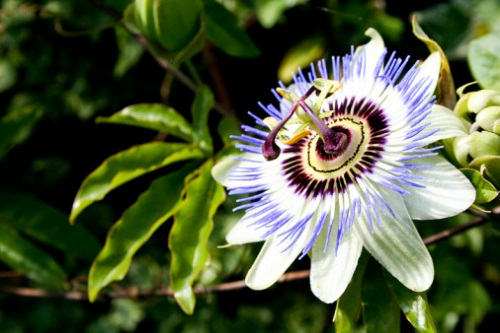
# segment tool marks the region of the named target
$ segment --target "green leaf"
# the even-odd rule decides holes
[[[133,14],[135,26],[146,38],[154,41],[158,41],[158,37],[155,25],[154,6],[155,0],[135,0],[134,6],[131,5],[125,9],[125,22],[129,28],[131,21],[130,19]]]
[[[239,125],[238,120],[232,117],[223,117],[220,121],[217,128],[217,131],[220,137],[224,144],[230,144],[234,142],[234,140],[229,136],[233,135],[237,135],[241,134],[240,123]]]
[[[363,278],[370,255],[365,251],[363,251],[350,284],[338,301],[335,314],[334,321],[336,333],[351,333],[355,326],[358,318],[362,309],[362,301],[361,297],[362,293],[362,286]]]
[[[0,59],[0,93],[5,91],[12,87],[16,82],[17,80],[17,74],[16,69],[11,62],[8,61],[3,59]]]
[[[283,13],[285,10],[293,7],[307,2],[307,0],[256,0],[255,3],[257,15],[260,23],[263,27],[268,28],[272,27],[283,17]]]
[[[186,141],[191,142],[196,141],[196,134],[192,127],[182,115],[172,108],[161,104],[149,104],[144,103],[129,106],[123,109],[109,117],[97,117],[97,123],[109,123],[136,126],[161,131],[175,136]]]
[[[84,180],[74,200],[70,220],[72,223],[80,213],[93,202],[101,200],[112,190],[129,181],[147,173],[153,171],[170,164],[185,160],[202,158],[204,155],[202,151],[192,145],[176,143],[171,143],[153,142],[135,146],[129,149],[116,154],[107,159]]]
[[[201,17],[202,5],[200,0],[156,0],[154,4],[153,14],[155,27],[159,42],[167,51],[178,51],[184,48],[195,36],[199,30],[201,23]]]
[[[205,14],[207,34],[210,41],[211,41],[224,52],[231,56],[240,57],[257,57],[260,53],[258,49],[245,31],[240,25],[236,17],[222,5],[212,0],[205,0]]]
[[[324,57],[326,44],[322,35],[316,35],[307,38],[294,45],[285,55],[278,69],[278,79],[285,84],[290,83],[293,79],[293,75],[299,68],[303,68],[307,66],[311,63]]]
[[[89,275],[88,289],[89,299],[92,303],[101,289],[115,281],[123,279],[129,269],[133,256],[139,249],[151,236],[178,208],[181,198],[181,193],[184,186],[183,180],[193,169],[194,165],[188,165],[180,170],[159,178],[152,182],[149,188],[139,197],[137,201],[126,210],[122,216],[110,229],[104,246],[92,265]]]
[[[427,333],[433,333],[437,332],[430,310],[426,295],[425,293],[417,293],[410,290],[404,286],[396,279],[389,274],[385,274],[388,284],[400,307],[406,317],[413,327],[420,332]]]
[[[209,259],[208,240],[213,228],[213,223],[212,219],[218,207],[225,199],[225,193],[222,187],[214,181],[211,175],[211,170],[214,162],[210,160],[194,173],[184,192],[184,197],[180,209],[175,213],[174,220],[169,239],[169,247],[172,255],[170,272],[172,288],[176,299],[183,311],[189,314],[193,314],[195,303],[195,298],[192,288],[193,283],[204,267]]]
[[[91,261],[99,251],[100,245],[94,236],[81,226],[77,225],[71,226],[67,215],[51,206],[27,196],[12,194],[0,193],[0,222],[7,224],[13,228],[51,246],[52,246],[76,257]]]
[[[500,90],[500,33],[498,30],[497,32],[493,32],[470,42],[468,52],[468,62],[473,76],[480,84],[484,88],[497,90]]]
[[[352,333],[354,328],[352,320],[349,317],[341,307],[337,306],[336,308],[335,315],[335,319],[334,323],[335,327],[335,333]]]
[[[116,39],[119,52],[117,61],[113,70],[113,76],[120,78],[131,68],[139,61],[141,57],[144,52],[144,47],[137,42],[127,31],[120,26],[117,26],[115,29]]]
[[[23,273],[29,278],[46,286],[52,289],[60,290],[64,289],[64,283],[65,273],[53,258],[39,248],[20,236],[15,232],[16,231],[0,222],[0,260],[13,269]]]
[[[43,115],[43,110],[40,108],[33,105],[28,105],[18,109],[12,110],[0,120],[0,158],[4,155],[13,147],[22,143],[30,136],[33,129]]]
[[[498,190],[487,180],[486,180],[478,170],[470,169],[460,169],[464,174],[471,182],[476,190],[476,198],[474,202],[476,204],[481,204],[490,202],[494,200],[498,195]]]
[[[430,52],[439,52],[441,59],[441,71],[439,81],[438,80],[439,98],[438,103],[451,109],[453,109],[456,102],[456,95],[453,78],[451,73],[451,69],[449,63],[445,54],[441,48],[434,40],[430,39],[420,26],[417,21],[416,15],[412,15],[412,21],[413,33],[417,38],[426,44]]]
[[[203,85],[198,89],[197,93],[191,109],[193,121],[193,126],[196,132],[197,140],[198,147],[210,155],[213,153],[213,147],[212,138],[209,130],[208,123],[208,115],[214,104],[214,97],[211,91],[207,86]]]
[[[383,275],[381,266],[373,261],[368,265],[363,284],[362,296],[363,304],[363,318],[367,333],[395,333],[400,332],[400,313],[399,306],[387,287],[387,283]]]

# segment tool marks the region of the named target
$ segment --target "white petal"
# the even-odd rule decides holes
[[[440,130],[438,132],[423,140],[424,145],[432,143],[439,140],[460,136],[464,136],[468,134],[468,127],[453,111],[443,106],[435,104],[437,105],[433,105],[431,114],[425,119],[425,122],[430,122],[430,125],[423,131],[423,135],[430,133],[436,130]]]
[[[219,160],[214,166],[211,171],[212,176],[217,182],[226,187],[228,187],[230,182],[228,178],[232,168],[235,166],[235,159],[242,154],[233,154],[224,157]]]
[[[410,162],[416,164],[429,165],[433,166],[428,169],[415,169],[411,171],[415,174],[426,178],[417,182],[425,186],[425,188],[419,188],[408,186],[403,186],[412,193],[403,198],[411,218],[420,220],[439,219],[454,216],[467,209],[475,201],[475,190],[467,178],[457,169],[445,159],[437,156],[427,158],[417,159]]]
[[[370,37],[372,39],[368,43],[363,46],[364,52],[366,60],[366,74],[370,77],[375,76],[375,70],[382,56],[385,51],[385,47],[384,42],[380,34],[373,28],[366,29],[365,35]]]
[[[289,248],[284,251],[285,244],[280,244],[281,237],[279,239],[275,233],[267,239],[257,258],[248,273],[245,280],[246,284],[252,289],[257,290],[262,290],[268,288],[277,281],[298,256],[304,248],[311,234],[314,223],[308,223],[308,225],[302,234]]]
[[[226,236],[226,240],[229,244],[234,245],[238,245],[255,242],[264,241],[263,235],[262,237],[263,232],[252,227],[248,225],[249,223],[242,222],[238,222],[228,233]]]
[[[327,227],[318,237],[312,249],[310,282],[312,293],[322,301],[326,303],[333,303],[341,296],[347,287],[355,271],[362,249],[362,242],[351,232],[345,234],[338,249],[337,256],[335,253],[335,243],[336,233],[332,232],[330,236],[329,247],[325,254],[324,249],[327,231]]]
[[[423,81],[428,83],[430,78],[430,84],[426,85],[426,90],[425,95],[431,96],[436,88],[440,72],[441,64],[441,60],[439,52],[432,52],[427,58],[418,68],[420,68],[415,78],[414,82],[418,83]]]
[[[231,173],[236,166],[241,167],[249,166],[253,167],[256,165],[253,163],[245,160],[257,160],[264,157],[256,154],[246,153],[241,154],[232,154],[224,157],[219,160],[214,166],[211,171],[212,177],[219,183],[225,187],[238,187],[242,183],[238,181],[231,180]],[[245,182],[241,185],[247,185]]]
[[[385,189],[379,189],[381,194],[387,201],[395,215],[394,218],[389,212],[385,215],[379,211],[381,222],[381,227],[377,223],[373,223],[373,234],[366,216],[362,213],[359,219],[354,223],[353,230],[362,240],[364,246],[372,255],[379,262],[395,277],[404,285],[411,290],[418,292],[423,291],[428,289],[432,283],[434,276],[434,269],[432,259],[420,236],[406,210],[402,199],[399,194],[390,192]]]

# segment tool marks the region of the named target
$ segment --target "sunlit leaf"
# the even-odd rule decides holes
[[[417,293],[410,290],[404,286],[396,279],[389,274],[385,274],[388,283],[391,291],[392,291],[401,309],[408,320],[417,331],[425,333],[433,333],[437,332],[436,329],[425,293]]]
[[[112,190],[129,181],[149,172],[153,171],[170,164],[185,160],[203,158],[203,152],[197,148],[187,144],[154,142],[136,146],[116,154],[110,157],[106,160],[84,180],[74,200],[70,219],[73,223],[77,216],[88,206],[94,202],[101,200]]]
[[[476,195],[475,204],[481,204],[490,202],[495,199],[498,195],[498,191],[488,180],[484,179],[480,172],[478,170],[470,169],[460,169],[464,174],[471,182],[476,190]]]
[[[65,273],[53,258],[41,249],[37,247],[27,240],[16,233],[16,231],[0,222],[0,260],[13,269],[23,273],[29,278],[44,285],[48,288],[59,290],[64,288]]]
[[[395,333],[400,332],[400,310],[398,305],[388,288],[387,283],[383,275],[381,266],[372,261],[368,266],[369,274],[365,275],[363,282],[362,298],[363,306],[363,320],[367,333]]]
[[[172,255],[170,272],[171,284],[176,299],[183,311],[189,314],[193,314],[195,303],[195,298],[192,288],[193,283],[209,259],[208,240],[213,228],[213,223],[212,219],[218,207],[225,199],[225,193],[222,187],[214,181],[211,175],[212,161],[208,161],[192,175],[192,179],[184,191],[184,197],[180,209],[175,213],[174,220],[169,239],[169,247]]]
[[[218,47],[224,52],[232,56],[239,57],[254,57],[258,56],[260,52],[243,28],[239,24],[237,18],[222,5],[212,0],[205,0],[205,13],[207,33],[208,38]]]
[[[480,84],[484,88],[498,90],[500,90],[500,32],[496,31],[470,42],[468,52],[468,62],[473,76]]]
[[[438,103],[449,108],[453,109],[456,102],[456,96],[454,83],[449,64],[447,58],[445,54],[441,48],[434,40],[430,39],[420,26],[417,20],[417,16],[413,14],[412,19],[413,32],[416,37],[426,44],[430,52],[439,52],[441,59],[441,70],[440,77],[438,82],[439,96]]]
[[[193,170],[194,165],[188,165],[180,170],[159,178],[152,182],[151,186],[139,197],[137,201],[127,209],[119,220],[113,225],[108,234],[105,245],[95,260],[90,270],[88,292],[90,301],[94,301],[101,289],[114,281],[123,279],[129,268],[133,257],[138,250],[151,236],[177,209],[181,198],[181,193],[184,186],[184,177]]]
[[[91,261],[99,251],[100,245],[94,236],[81,226],[77,225],[73,226],[69,225],[69,217],[64,213],[49,205],[30,197],[21,195],[0,193],[0,222],[7,224],[13,228],[51,246],[52,246],[76,257]]]
[[[199,148],[205,151],[207,151],[210,155],[213,151],[213,147],[211,134],[209,130],[208,123],[208,115],[214,104],[214,97],[210,89],[206,86],[201,86],[198,90],[194,101],[191,110],[193,122],[193,126],[195,130],[197,139],[196,142]]]
[[[196,140],[196,135],[192,127],[182,115],[172,108],[161,104],[151,104],[144,103],[129,106],[116,113],[109,117],[97,117],[97,123],[109,123],[136,126],[161,131],[175,136],[189,142]]]

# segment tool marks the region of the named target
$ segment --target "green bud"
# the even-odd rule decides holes
[[[487,89],[475,92],[471,94],[468,100],[468,108],[470,112],[477,113],[482,112],[480,111],[489,106],[500,105],[500,92],[493,90],[485,90]]]
[[[481,128],[485,130],[496,134],[500,134],[500,106],[490,106],[481,110],[476,117],[476,122]]]
[[[469,135],[470,140],[468,142],[470,146],[469,153],[472,158],[476,158],[487,155],[494,156],[500,156],[500,137],[496,134],[486,131],[480,132],[474,132]]]

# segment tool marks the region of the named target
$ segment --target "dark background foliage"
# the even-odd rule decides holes
[[[74,198],[84,178],[111,155],[135,145],[161,139],[161,134],[141,128],[108,124],[96,124],[96,117],[109,116],[129,105],[140,103],[167,103],[189,119],[193,93],[175,78],[166,95],[166,73],[143,47],[126,36],[116,20],[106,10],[120,14],[131,1],[124,0],[94,1],[36,1],[2,0],[0,11],[0,127],[0,194],[5,195],[18,194],[36,199],[69,216]],[[428,49],[411,33],[410,14],[419,12],[423,28],[442,45],[449,58],[457,87],[473,80],[461,47],[485,29],[474,1],[366,1],[362,0],[314,1],[298,1],[280,14],[277,21],[264,28],[255,13],[262,1],[243,0],[225,2],[237,15],[260,52],[258,56],[250,58],[230,56],[211,44],[195,55],[190,63],[203,82],[209,85],[224,108],[233,111],[241,121],[250,121],[246,111],[260,112],[257,102],[271,103],[275,101],[270,91],[277,83],[279,70],[290,49],[304,41],[316,42],[321,56],[346,54],[351,46],[367,42],[363,32],[372,25],[381,32],[388,47],[402,56],[410,54],[414,61],[427,57]],[[17,296],[13,289],[28,287],[32,290],[46,290],[44,286],[29,280],[22,274],[14,273],[8,265],[0,264],[0,332],[6,332],[279,332],[333,332],[332,318],[335,306],[323,304],[311,295],[307,279],[278,284],[269,290],[258,292],[242,289],[200,295],[193,316],[183,314],[173,297],[101,297],[95,302],[65,299],[65,294],[42,293],[41,297]],[[431,249],[437,270],[436,281],[428,296],[439,332],[492,332],[499,314],[500,263],[497,256],[498,230],[497,225],[487,225],[436,244]],[[172,222],[166,222],[138,252],[125,279],[108,290],[154,289],[168,281],[169,258],[167,239]],[[163,170],[159,170],[128,183],[90,207],[78,217],[77,224],[89,231],[102,246],[110,227]],[[259,245],[223,251],[216,247],[222,243],[231,218],[222,213],[215,217],[215,227],[211,243],[213,262],[200,276],[200,284],[209,285],[241,279],[259,250]],[[49,253],[64,268],[73,291],[84,292],[85,280],[92,260],[55,250],[40,240],[28,237],[31,242]],[[450,220],[436,224],[418,225],[425,237],[464,221]],[[209,121],[217,150],[223,146],[216,129],[223,116],[212,111]],[[309,263],[304,259],[295,263],[291,270],[308,269]],[[401,332],[413,332],[412,325],[401,319]],[[121,42],[130,46],[129,52],[117,44]],[[185,63],[179,70],[192,73]],[[0,214],[0,223],[11,217]],[[297,51],[290,59],[299,58]],[[75,249],[82,245],[75,241]]]

